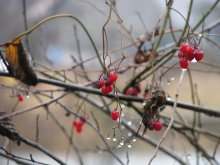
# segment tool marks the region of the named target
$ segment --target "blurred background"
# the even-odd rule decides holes
[[[68,18],[58,18],[44,24],[32,32],[29,36],[31,55],[35,63],[40,63],[57,70],[69,68],[75,64],[71,56],[78,58],[77,53],[76,41],[74,37],[74,26],[76,25],[81,48],[81,52],[83,60],[95,56],[95,53],[90,42],[82,29],[75,21]],[[69,0],[65,1],[59,0],[35,0],[26,2],[27,18],[28,27],[34,26],[35,24],[49,16],[57,14],[66,13],[72,14],[80,20],[85,26],[94,40],[99,51],[102,52],[102,28],[107,19],[109,9],[103,0]],[[116,7],[125,27],[131,31],[132,36],[136,39],[152,29],[162,17],[166,8],[164,0],[116,0]],[[35,138],[35,126],[36,115],[40,114],[40,141],[43,146],[65,160],[68,146],[68,142],[66,138],[52,120],[48,119],[45,110],[41,109],[13,118],[13,122],[18,130],[24,135],[33,139]],[[202,105],[215,109],[220,109],[219,71],[201,63],[190,65],[192,72],[193,82],[197,84],[199,97]],[[25,30],[23,15],[23,0],[0,0],[0,44],[9,41],[17,35]],[[179,135],[171,131],[168,136],[164,144],[184,158],[189,160],[191,164],[195,164],[196,157],[194,151],[188,142]],[[154,152],[154,148],[148,144],[137,141],[129,151],[130,165],[136,164],[143,165],[147,163]],[[79,135],[74,135],[74,139],[80,148],[93,148],[98,145],[103,145],[100,140],[95,139],[96,135],[87,125],[84,132]],[[108,153],[101,153],[84,152],[83,156],[86,165],[99,164],[103,164],[107,165],[118,164]],[[213,0],[195,0],[189,24],[193,27],[202,16],[215,1]],[[180,69],[173,69],[167,73],[163,81],[163,87],[170,97],[174,98],[177,84],[181,71]],[[116,22],[110,21],[106,28],[108,36],[109,50],[120,48],[121,39],[120,28]],[[202,47],[205,52],[205,62],[211,63],[219,65],[220,61],[219,49],[208,42],[202,39]],[[52,160],[30,148],[26,146],[19,147],[15,144],[10,143],[10,148],[15,154],[27,157],[29,152],[32,152],[35,159],[44,160],[49,163],[56,164]],[[86,109],[94,112],[100,123],[103,134],[107,136],[113,124],[111,120],[93,107],[89,105],[85,105]],[[4,109],[9,110],[13,109],[16,103],[16,98],[12,96],[12,90],[1,88],[0,106]],[[188,103],[192,103],[191,98],[189,80],[188,76],[186,75],[180,91],[180,101]],[[220,132],[219,126],[220,122],[218,118],[213,118],[203,115],[202,116],[203,127],[214,131],[219,134]],[[95,81],[101,69],[97,59],[85,63],[86,70],[91,71],[91,76]],[[66,117],[65,113],[56,106],[50,107],[66,127],[71,130],[71,124],[73,119]],[[189,0],[176,0],[173,7],[186,17],[189,3]],[[133,63],[133,57],[137,50],[136,46],[124,50],[126,58],[123,62],[122,67]],[[152,164],[178,164],[174,160],[160,152],[155,160]],[[185,24],[184,20],[176,12],[172,12],[173,29],[181,29]],[[220,4],[215,9],[209,16],[204,23],[204,27],[219,19]],[[36,104],[37,100],[31,97],[15,108],[20,109]],[[129,107],[125,107],[125,117],[131,122],[138,123],[141,119],[129,114]],[[211,31],[214,35],[209,37],[220,44],[220,26]],[[182,109],[178,109],[189,123],[192,122],[192,112]],[[201,140],[211,153],[215,145],[210,139],[205,138]],[[129,76],[121,75],[117,83],[119,90],[123,88],[124,82],[128,82]],[[78,160],[73,150],[68,159],[68,164],[78,164]],[[121,148],[116,151],[117,155],[125,161],[127,148]],[[73,98],[75,97],[71,96],[62,100],[68,107],[74,107]],[[162,133],[149,132],[148,135],[159,141]],[[15,80],[1,77],[1,83],[13,84]],[[130,37],[125,34],[123,40],[125,46],[131,43]],[[171,42],[171,38],[168,34],[163,41],[161,46],[165,45]],[[116,59],[121,57],[121,52],[111,53],[112,59]],[[169,117],[171,113],[171,108],[167,107],[163,114]],[[51,86],[41,84],[36,87],[39,89],[47,89]],[[6,159],[0,159],[0,164],[6,163]],[[169,64],[177,62],[175,58]],[[201,165],[205,163],[201,159]],[[114,13],[112,17],[117,18]],[[202,72],[207,69],[209,72]],[[197,30],[201,31],[202,27]],[[220,152],[216,153],[220,156]],[[10,164],[15,165],[11,161]]]

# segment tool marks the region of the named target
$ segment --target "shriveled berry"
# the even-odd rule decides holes
[[[150,130],[154,130],[155,129],[154,126],[154,122],[150,122],[148,125],[148,127]]]
[[[197,62],[203,59],[204,57],[204,52],[201,50],[199,50],[195,52],[195,58]]]
[[[114,72],[112,73],[110,73],[109,76],[109,81],[113,83],[117,80],[118,76],[118,74]]]
[[[188,60],[184,59],[183,59],[179,61],[180,67],[183,69],[187,69],[188,67]]]
[[[163,126],[161,122],[159,121],[155,121],[153,124],[153,126],[156,131],[160,131],[161,130]]]
[[[22,95],[18,95],[18,101],[21,102],[22,102],[24,98],[23,97]]]
[[[118,119],[119,115],[119,113],[115,108],[111,113],[111,117],[113,121],[114,119],[114,121]]]

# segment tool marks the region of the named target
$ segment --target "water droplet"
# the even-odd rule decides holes
[[[167,97],[167,100],[171,101],[172,99],[169,97]]]
[[[126,123],[130,126],[133,124],[131,123],[133,122],[129,121]]]
[[[196,63],[197,62],[195,58],[190,62],[192,63]]]
[[[115,137],[113,137],[113,141],[117,141],[117,138]]]
[[[26,98],[29,99],[30,97],[30,95],[27,95]]]
[[[120,145],[123,146],[124,144],[123,140],[122,142],[121,140]]]
[[[146,104],[146,102],[143,102],[143,106],[147,105]]]
[[[131,148],[132,148],[132,145],[131,144],[127,144],[129,145],[126,147]]]
[[[131,141],[136,142],[136,138],[135,138]]]
[[[105,139],[110,140],[111,138],[109,136]]]
[[[133,135],[132,134],[130,131],[128,134],[129,137]]]
[[[188,69],[182,69],[182,71],[186,71]]]
[[[176,79],[173,77],[172,76],[171,81],[174,81]]]
[[[126,107],[125,106],[124,104],[121,104],[121,107],[122,109]]]

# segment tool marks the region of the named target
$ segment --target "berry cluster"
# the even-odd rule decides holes
[[[163,126],[162,122],[158,121],[153,121],[149,123],[148,128],[153,131],[153,130],[160,131],[161,130]]]
[[[80,118],[80,120],[75,120],[73,121],[73,125],[75,128],[77,133],[81,133],[83,128],[84,123],[85,125],[86,119],[84,118]]]
[[[202,60],[204,56],[204,52],[203,51],[198,49],[197,46],[193,46],[192,44],[187,43],[183,43],[180,47],[178,54],[178,58],[180,59],[179,63],[181,68],[184,69],[188,69],[188,64],[189,60],[191,62],[198,62]]]
[[[118,113],[117,109],[113,109],[113,111],[111,113],[111,117],[113,121],[116,121],[119,117],[119,111]]]
[[[118,74],[114,72],[112,73],[110,73],[109,76],[105,76],[96,82],[96,88],[101,89],[101,91],[103,95],[108,95],[111,91],[112,93],[113,87],[113,85],[116,81],[118,77]]]

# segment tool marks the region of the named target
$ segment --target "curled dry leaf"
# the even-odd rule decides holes
[[[5,59],[8,65],[6,66],[10,74],[11,74],[22,82],[28,85],[36,85],[38,81],[37,76],[31,65],[29,60],[28,59],[27,54],[23,46],[20,38],[17,39],[10,43],[5,44],[6,56],[6,58]]]

